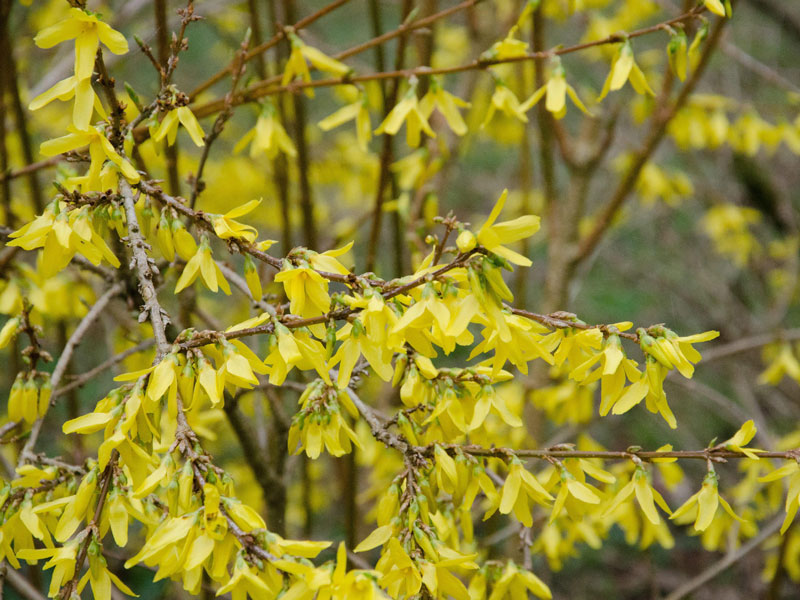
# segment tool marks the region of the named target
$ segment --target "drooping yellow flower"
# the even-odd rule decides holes
[[[527,598],[527,590],[539,598],[548,599],[552,598],[552,594],[548,586],[534,574],[516,565],[513,561],[509,561],[499,578],[494,584],[490,598],[494,600],[513,600]],[[472,583],[469,590],[473,589]]]
[[[252,200],[222,215],[209,215],[212,221],[215,233],[222,239],[236,238],[242,238],[249,242],[253,242],[257,238],[258,234],[257,230],[253,227],[239,222],[233,219],[249,213],[260,205],[261,199],[256,200]]]
[[[492,47],[481,55],[481,59],[496,60],[505,60],[510,58],[521,57],[526,55],[528,51],[528,43],[514,37],[519,28],[515,24],[509,31],[506,37],[502,40],[493,44]]]
[[[152,137],[155,142],[160,142],[166,137],[168,145],[173,145],[176,139],[179,123],[183,125],[189,134],[196,146],[201,147],[205,145],[204,136],[205,135],[197,119],[188,106],[181,106],[176,109],[170,110],[164,117]]]
[[[729,0],[704,0],[704,6],[711,12],[721,17],[730,17],[730,4]]]
[[[7,245],[21,247],[27,250],[43,247],[40,262],[40,272],[47,279],[65,267],[76,253],[80,253],[92,263],[98,266],[103,259],[116,268],[120,266],[119,260],[93,228],[87,207],[66,212],[67,207],[65,203],[55,200],[47,206],[41,215],[9,236],[13,240]]]
[[[789,376],[800,384],[800,361],[792,348],[791,344],[787,342],[782,342],[776,345],[767,346],[764,353],[769,362],[768,366],[759,376],[758,383],[763,384],[776,385],[782,380],[784,376]]]
[[[106,112],[91,85],[91,78],[80,80],[73,75],[62,80],[32,100],[29,104],[29,110],[39,110],[54,100],[68,101],[74,97],[75,101],[73,107],[73,119],[72,123],[78,130],[85,130],[89,128],[93,110],[97,112],[103,119],[107,118]]]
[[[629,80],[637,93],[642,94],[647,94],[654,96],[655,94],[648,84],[643,73],[635,61],[632,47],[629,40],[626,40],[617,51],[613,59],[610,71],[606,79],[600,95],[598,98],[598,102],[604,99],[609,92],[619,90],[624,86],[625,82]]]
[[[434,139],[436,135],[431,129],[426,116],[421,110],[416,93],[416,81],[414,80],[403,98],[390,112],[385,119],[375,131],[375,135],[385,133],[395,136],[405,121],[406,124],[406,139],[409,146],[415,148],[420,145],[422,131]]]
[[[44,156],[53,156],[88,146],[91,159],[85,191],[102,191],[100,183],[100,174],[103,164],[107,160],[111,161],[130,183],[137,183],[141,178],[132,165],[117,152],[102,132],[97,127],[91,127],[84,131],[79,130],[72,126],[68,126],[70,133],[64,136],[46,141],[41,144],[40,151]]]
[[[201,275],[204,282],[208,289],[215,293],[219,288],[227,295],[231,294],[230,288],[228,283],[215,261],[213,259],[211,249],[207,238],[205,236],[201,239],[201,243],[193,257],[188,261],[176,285],[174,292],[176,294],[194,282],[198,275]]]
[[[277,110],[272,102],[270,101],[265,103],[254,127],[240,139],[234,147],[234,152],[238,153],[250,142],[250,157],[254,158],[261,154],[266,154],[268,158],[274,159],[280,151],[289,156],[294,158],[297,154],[296,148],[278,118]]]
[[[292,49],[283,74],[281,85],[285,86],[298,76],[304,82],[311,82],[311,78],[306,59],[317,69],[337,77],[344,75],[351,70],[347,65],[326,55],[319,50],[306,44],[295,34],[291,32],[288,35]],[[313,88],[308,87],[304,90],[308,97],[314,97]]]
[[[529,108],[537,104],[546,93],[546,109],[553,114],[555,118],[559,119],[566,115],[566,96],[568,95],[578,108],[587,115],[591,114],[581,101],[573,87],[566,82],[565,77],[565,71],[559,58],[555,57],[550,76],[547,82],[540,88],[525,102],[525,107]]]
[[[308,267],[294,267],[287,261],[285,268],[275,276],[275,281],[283,283],[285,292],[290,301],[290,310],[292,314],[302,317],[308,317],[326,313],[330,310],[330,298],[328,294],[328,282],[314,270]]]
[[[44,29],[37,34],[34,41],[38,47],[47,49],[67,40],[75,39],[75,76],[80,80],[87,79],[92,75],[96,53],[101,42],[114,54],[124,54],[128,52],[128,45],[123,35],[98,19],[95,15],[78,8],[71,8],[68,16],[65,20]]]
[[[337,127],[351,120],[355,120],[357,138],[360,150],[367,152],[368,147],[368,143],[372,135],[372,130],[366,95],[360,93],[356,101],[341,108],[327,117],[318,122],[318,126],[324,131],[328,131]]]
[[[754,437],[757,432],[757,429],[752,418],[742,425],[742,427],[729,439],[719,445],[729,450],[741,452],[749,458],[755,460],[759,459],[758,453],[763,452],[763,450],[745,447]]]
[[[464,108],[469,108],[471,104],[447,92],[436,77],[431,77],[429,90],[422,99],[419,104],[420,110],[425,117],[429,118],[434,109],[437,109],[445,119],[452,131],[462,137],[467,131],[467,127],[458,109],[459,107]]]
[[[687,75],[689,63],[687,36],[683,28],[680,28],[671,38],[667,48],[668,60],[673,73],[683,82]]]
[[[494,508],[499,509],[500,514],[508,514],[513,511],[517,519],[526,527],[530,527],[533,521],[529,499],[538,504],[546,504],[553,499],[538,480],[526,470],[518,458],[513,458],[509,466],[509,471],[502,489],[498,505],[494,507],[484,516],[484,520],[494,512]]]
[[[655,506],[656,502],[666,513],[671,514],[669,507],[659,492],[651,485],[648,473],[642,465],[637,465],[631,480],[619,490],[605,511],[605,514],[611,514],[625,501],[634,494],[641,509],[648,521],[655,525],[659,525],[661,521]]]
[[[516,118],[527,124],[528,120],[526,113],[532,105],[527,101],[523,104],[521,104],[514,93],[502,82],[498,81],[491,99],[489,108],[481,126],[483,129],[492,119],[496,111],[500,111],[512,118]]]
[[[522,266],[532,266],[532,261],[526,257],[502,245],[529,237],[538,231],[540,224],[540,217],[533,215],[525,215],[509,221],[495,223],[508,197],[508,190],[505,189],[496,203],[485,223],[481,227],[477,235],[478,242],[489,251],[500,256],[510,262]]]
[[[704,531],[711,523],[720,505],[730,516],[739,521],[743,521],[739,516],[735,514],[729,503],[718,492],[718,477],[712,465],[705,477],[700,491],[694,494],[681,506],[673,512],[670,519],[679,519],[685,515],[695,514],[694,527],[698,532]]]

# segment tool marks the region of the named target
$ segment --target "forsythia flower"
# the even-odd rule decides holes
[[[422,130],[432,138],[436,137],[427,120],[427,116],[421,110],[416,93],[416,80],[412,80],[410,87],[403,98],[390,112],[385,119],[375,131],[376,134],[386,133],[390,135],[395,135],[403,124],[406,123],[406,136],[407,144],[411,147],[417,147],[420,143]]]
[[[751,419],[744,423],[740,429],[729,439],[719,445],[725,449],[743,453],[749,458],[755,460],[759,459],[758,452],[765,452],[762,450],[744,447],[754,438],[757,431],[754,421]]]
[[[529,110],[532,105],[529,100],[521,104],[514,93],[503,83],[498,81],[491,99],[490,105],[481,127],[484,128],[492,119],[496,111],[500,111],[510,117],[516,118],[523,122],[527,123],[528,119],[525,113]]]
[[[635,62],[632,47],[629,40],[626,40],[618,50],[612,61],[611,69],[606,79],[600,95],[598,98],[598,102],[605,98],[609,91],[615,91],[620,89],[624,86],[625,82],[629,80],[637,93],[644,94],[655,95],[649,86],[643,73],[639,67]]]
[[[546,93],[546,109],[553,114],[554,118],[561,119],[566,113],[566,95],[568,95],[579,109],[588,115],[590,114],[580,99],[572,86],[566,83],[565,76],[565,71],[558,56],[554,60],[550,77],[546,83],[529,98],[524,104],[528,108],[538,103]]]
[[[718,477],[712,465],[705,477],[700,491],[691,496],[683,505],[674,511],[670,518],[676,520],[689,513],[696,514],[693,527],[699,532],[704,531],[711,523],[720,504],[729,515],[739,521],[743,520],[735,514],[726,500],[719,495],[718,488]]]
[[[40,263],[40,271],[44,277],[50,277],[65,267],[77,252],[97,266],[104,259],[117,269],[120,265],[118,259],[94,229],[86,207],[67,212],[65,204],[56,199],[49,204],[41,215],[8,236],[13,239],[7,245],[21,247],[27,250],[43,247]]]
[[[276,157],[279,150],[291,157],[295,157],[297,153],[296,148],[280,122],[274,105],[271,101],[265,103],[255,125],[234,147],[234,152],[238,153],[250,142],[250,157],[254,158],[261,154],[266,154],[268,158],[272,159]]]
[[[538,480],[526,470],[518,458],[513,458],[509,466],[509,471],[502,489],[498,504],[494,507],[484,516],[484,520],[493,513],[496,508],[502,514],[508,514],[512,512],[521,523],[527,527],[532,526],[533,520],[529,503],[529,499],[539,504],[544,504],[553,499]]]
[[[717,15],[722,17],[731,16],[730,4],[729,0],[704,0],[704,6],[711,12]]]
[[[219,288],[227,295],[231,294],[230,288],[219,267],[213,259],[210,246],[207,237],[203,236],[201,243],[193,257],[188,261],[176,285],[174,292],[176,294],[194,282],[198,275],[201,275],[204,282],[208,289],[215,293]]]
[[[356,101],[341,108],[327,117],[318,122],[318,126],[324,131],[328,131],[337,127],[351,120],[355,120],[357,138],[360,150],[367,152],[367,146],[372,134],[372,130],[366,95],[360,92],[359,97]]]
[[[131,184],[136,183],[140,180],[140,176],[129,162],[117,153],[113,146],[101,131],[95,127],[90,127],[83,132],[71,126],[67,130],[71,132],[64,136],[43,142],[40,148],[41,153],[46,156],[54,156],[89,145],[90,161],[86,190],[100,190],[100,173],[105,161],[110,160],[126,178]]]
[[[160,142],[166,137],[168,145],[173,145],[177,137],[178,123],[183,124],[196,146],[201,147],[205,145],[204,137],[204,133],[197,119],[190,109],[186,106],[181,106],[176,109],[170,110],[164,117],[152,137],[155,142]]]
[[[772,357],[767,368],[759,375],[758,383],[763,384],[776,385],[782,380],[784,376],[788,376],[796,381],[800,384],[800,362],[788,342],[781,342],[777,348],[771,347],[765,348],[765,355],[772,354]]]
[[[73,125],[80,130],[85,130],[89,128],[93,110],[97,112],[102,118],[106,119],[106,113],[99,99],[91,86],[91,78],[80,80],[73,75],[62,80],[32,100],[28,106],[29,110],[38,110],[56,99],[66,101],[74,97],[75,101],[73,105]]]
[[[525,215],[512,220],[499,223],[495,223],[505,204],[509,191],[505,189],[497,201],[485,223],[481,227],[477,234],[477,241],[489,251],[515,264],[523,266],[532,266],[532,261],[518,253],[507,248],[501,244],[511,243],[531,236],[538,231],[540,224],[540,217],[533,215]]]
[[[452,131],[458,135],[462,136],[467,133],[467,127],[458,109],[459,107],[466,108],[471,107],[470,103],[466,102],[444,90],[439,81],[436,77],[431,77],[429,90],[422,99],[419,104],[420,110],[427,120],[435,107],[440,112],[447,122]]]
[[[51,88],[35,98],[29,107],[32,111],[40,108],[54,99],[67,100],[74,96],[73,125],[81,131],[89,129],[93,107],[104,117],[105,113],[91,86],[91,81],[97,52],[101,42],[114,54],[124,54],[128,52],[128,45],[123,35],[98,19],[95,15],[78,8],[71,8],[68,18],[39,32],[33,40],[39,48],[50,48],[60,43],[71,39],[75,39],[74,75],[58,82]]]
[[[253,227],[233,220],[250,212],[260,205],[261,199],[258,200],[252,200],[222,215],[217,215],[209,214],[214,230],[218,237],[223,239],[234,238],[240,238],[244,239],[248,242],[254,242],[258,235],[258,231]]]
[[[338,77],[345,75],[350,70],[347,65],[329,57],[319,50],[307,45],[294,33],[289,33],[288,37],[291,43],[292,49],[290,56],[287,62],[281,83],[282,87],[288,85],[298,74],[303,82],[311,82],[311,78],[306,59],[316,68]],[[309,98],[314,96],[313,89],[309,87],[304,91]]]

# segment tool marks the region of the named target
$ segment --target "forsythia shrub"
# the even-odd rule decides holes
[[[3,11],[3,214],[0,297],[7,408],[1,431],[3,479],[0,494],[0,579],[26,598],[130,595],[310,599],[447,598],[466,600],[548,598],[571,587],[554,574],[585,550],[623,543],[672,550],[678,530],[698,535],[704,548],[743,559],[750,543],[772,548],[763,573],[779,595],[782,574],[800,580],[800,535],[792,527],[800,502],[800,441],[796,422],[770,432],[756,398],[739,408],[728,438],[671,437],[706,384],[691,381],[705,347],[718,357],[764,348],[759,386],[800,382],[799,334],[781,325],[797,313],[798,207],[775,209],[782,231],[765,248],[758,235],[764,210],[718,200],[697,220],[728,269],[743,272],[759,263],[776,305],[754,309],[767,325],[761,333],[708,346],[720,332],[682,323],[636,326],[629,319],[597,325],[565,310],[575,301],[574,282],[603,239],[641,217],[623,210],[629,195],[641,197],[640,212],[659,209],[661,229],[703,180],[654,159],[662,137],[686,151],[728,146],[744,158],[782,145],[800,152],[800,120],[769,124],[750,102],[696,91],[710,60],[733,16],[731,0],[682,3],[616,0],[467,0],[460,4],[368,2],[369,18],[347,3],[188,3],[176,11],[155,0],[155,28],[135,4],[51,0],[18,4],[5,0]],[[487,177],[468,192],[490,211],[473,226],[468,202],[450,201],[453,211],[438,217],[440,199],[458,167],[480,158],[498,166],[522,147],[521,170],[533,170],[529,145],[538,141],[537,181],[508,191]],[[587,211],[589,179],[608,156],[624,105],[607,106],[622,93],[631,109],[626,136],[643,140],[632,152],[614,152],[619,185],[593,215]],[[357,20],[373,35],[342,52],[335,49]],[[311,34],[310,25],[342,10],[351,21]],[[534,248],[545,237],[548,273],[532,286],[541,254]],[[190,89],[209,62],[230,61],[216,74]],[[544,46],[545,27],[560,28],[560,45]],[[268,10],[276,33],[264,37],[259,11]],[[36,65],[51,47],[58,60],[46,71]],[[340,107],[317,105],[330,88]],[[36,182],[54,167],[53,191]],[[31,154],[31,138],[40,136],[42,161]],[[784,419],[796,419],[796,409],[775,407]],[[543,312],[526,309],[534,295]],[[313,526],[320,513],[335,519]]]

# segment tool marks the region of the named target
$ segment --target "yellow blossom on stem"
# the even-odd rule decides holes
[[[166,138],[168,145],[173,145],[176,139],[179,123],[183,125],[189,134],[196,146],[201,147],[205,145],[204,136],[205,135],[197,119],[190,109],[186,106],[181,106],[168,112],[164,117],[152,137],[155,142],[159,142]]]
[[[531,236],[538,231],[540,224],[540,217],[533,215],[525,215],[509,221],[495,223],[501,212],[508,196],[508,191],[506,188],[497,201],[485,223],[481,227],[477,234],[477,241],[489,251],[500,256],[512,263],[522,266],[532,266],[532,261],[518,253],[507,248],[503,244],[512,243]]]
[[[337,77],[341,77],[350,71],[349,67],[343,63],[328,56],[319,50],[306,44],[294,32],[289,32],[288,36],[292,49],[283,74],[281,85],[285,86],[298,76],[304,82],[311,82],[311,76],[306,61],[310,62],[317,69]],[[304,91],[308,97],[314,97],[313,89],[309,87]]]
[[[271,159],[275,158],[280,151],[290,157],[297,156],[296,148],[279,120],[276,108],[272,102],[268,101],[264,104],[255,126],[241,138],[234,147],[234,152],[238,153],[250,142],[250,155],[253,159],[262,153]]]
[[[258,235],[257,231],[253,226],[246,225],[234,220],[235,218],[240,217],[251,212],[261,204],[261,199],[257,200],[252,200],[222,215],[209,214],[214,230],[218,237],[223,239],[234,238],[240,238],[244,239],[248,242],[254,242]]]
[[[312,268],[306,266],[296,267],[285,261],[283,270],[276,274],[274,281],[283,283],[285,292],[290,301],[290,310],[292,314],[302,317],[308,317],[326,313],[330,310],[330,298],[328,294],[328,282]]]
[[[318,122],[318,126],[324,131],[328,131],[337,127],[349,121],[354,120],[356,125],[356,133],[359,146],[362,151],[366,152],[368,148],[368,143],[372,136],[372,129],[368,107],[367,96],[360,92],[356,101],[341,108],[322,120]]]
[[[625,82],[629,80],[637,93],[654,96],[655,94],[648,84],[643,73],[635,61],[631,44],[627,39],[618,50],[612,61],[611,69],[606,79],[600,95],[598,98],[598,102],[604,99],[609,92],[619,90],[624,86]]]
[[[759,459],[758,453],[763,452],[763,450],[745,447],[754,437],[758,431],[752,419],[744,423],[740,429],[730,438],[718,445],[728,450],[740,452],[744,454],[749,458],[755,460]]]
[[[565,77],[565,71],[558,56],[553,59],[552,69],[548,81],[531,96],[525,103],[526,110],[535,105],[546,95],[546,109],[553,114],[555,118],[559,119],[566,115],[566,96],[568,95],[578,108],[586,114],[591,116],[589,112],[580,99],[573,87],[566,82]]]
[[[60,81],[50,88],[33,99],[28,106],[29,110],[39,110],[54,100],[68,101],[74,97],[72,124],[79,130],[85,130],[89,128],[93,111],[97,112],[103,119],[108,118],[105,111],[91,84],[91,78],[80,80],[73,75]]]
[[[227,295],[231,295],[230,286],[216,263],[213,259],[208,237],[204,236],[201,239],[201,243],[193,257],[188,261],[181,275],[176,284],[174,292],[176,294],[183,290],[194,282],[198,275],[201,275],[203,281],[208,289],[215,293],[219,288]]]
[[[499,498],[499,503],[495,506],[484,516],[484,520],[493,513],[496,508],[502,514],[508,514],[512,512],[521,523],[527,527],[532,526],[533,520],[529,501],[539,504],[546,504],[554,499],[536,478],[527,471],[520,460],[514,457],[509,464],[509,470]]]
[[[462,117],[458,109],[471,107],[470,103],[466,102],[444,90],[438,78],[431,76],[429,90],[421,100],[419,104],[420,110],[427,120],[435,108],[442,114],[451,130],[457,135],[462,136],[467,133],[467,126]]]
[[[100,172],[106,159],[111,161],[130,183],[137,183],[141,178],[132,165],[117,152],[99,128],[93,127],[83,131],[70,126],[67,130],[71,132],[64,136],[46,141],[41,144],[40,151],[44,156],[54,156],[88,146],[91,160],[88,174],[87,187],[84,191],[95,190],[101,191],[100,180]]]
[[[531,107],[527,101],[523,104],[521,104],[514,93],[501,81],[497,81],[495,90],[492,96],[489,108],[480,128],[483,128],[490,122],[497,111],[502,112],[509,117],[515,118],[527,124],[528,120],[526,113]]]
[[[385,133],[395,136],[405,121],[406,125],[406,138],[408,146],[415,148],[420,145],[422,131],[432,138],[436,137],[427,120],[427,116],[422,111],[417,96],[417,79],[412,78],[409,88],[402,99],[389,113],[385,119],[375,131],[375,135]]]
[[[741,518],[735,514],[729,503],[718,492],[718,477],[712,465],[709,465],[709,470],[704,480],[700,491],[691,496],[686,502],[673,512],[670,519],[679,519],[686,515],[694,515],[694,528],[699,532],[704,531],[711,523],[720,505],[734,519],[743,522]]]

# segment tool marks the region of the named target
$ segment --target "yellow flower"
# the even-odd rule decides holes
[[[339,78],[351,70],[347,65],[329,57],[319,50],[307,45],[295,34],[290,32],[288,36],[291,43],[292,49],[283,74],[281,85],[286,87],[298,74],[302,82],[310,82],[311,78],[306,59],[316,68]],[[314,96],[313,89],[309,87],[304,91],[309,98]]]
[[[688,58],[687,39],[685,31],[681,28],[672,36],[667,48],[668,60],[673,73],[683,82],[687,76],[689,59]]]
[[[406,136],[407,144],[411,147],[417,147],[420,143],[422,130],[432,138],[436,137],[428,122],[427,117],[420,108],[416,93],[416,80],[412,80],[410,87],[403,98],[390,112],[385,119],[375,131],[375,134],[387,133],[394,136],[405,122],[406,124]]]
[[[308,267],[293,267],[287,260],[283,270],[276,274],[274,281],[283,283],[285,292],[290,301],[290,310],[292,314],[302,317],[309,317],[327,313],[330,309],[331,302],[328,293],[328,282],[314,270]]]
[[[201,243],[193,257],[188,261],[176,285],[174,292],[176,294],[194,282],[199,273],[206,285],[213,293],[220,289],[227,295],[231,294],[230,288],[228,283],[215,261],[213,259],[209,243],[207,237],[203,236],[201,239]]]
[[[637,465],[632,479],[624,486],[620,490],[606,509],[604,514],[611,514],[625,501],[634,494],[641,509],[648,521],[654,525],[659,525],[660,519],[655,507],[656,502],[666,513],[671,514],[671,511],[660,493],[651,485],[648,473],[642,465]]]
[[[371,123],[368,108],[367,98],[363,93],[359,93],[359,97],[356,101],[341,108],[327,117],[318,122],[318,126],[324,131],[328,131],[337,127],[351,120],[355,120],[358,144],[360,149],[366,152],[368,148],[368,143],[372,135]]]
[[[61,587],[73,578],[79,542],[76,538],[61,547],[37,549],[21,549],[16,554],[17,558],[28,561],[37,561],[47,557],[51,559],[43,565],[44,570],[54,567],[48,593],[49,597],[56,597]]]
[[[254,158],[261,154],[266,154],[268,158],[272,159],[276,157],[279,150],[291,157],[295,157],[297,153],[296,148],[278,119],[277,110],[271,101],[265,103],[255,125],[234,147],[234,152],[238,153],[250,142],[250,157]]]
[[[719,445],[728,450],[737,451],[743,453],[749,458],[759,460],[758,452],[765,452],[762,450],[744,447],[753,439],[757,431],[757,429],[752,419],[744,423],[740,429],[729,439]]]
[[[523,104],[521,104],[514,93],[506,86],[501,82],[498,81],[491,99],[489,108],[480,128],[483,128],[491,121],[496,111],[501,111],[509,117],[516,118],[523,122],[527,123],[528,119],[525,113],[532,105],[527,101]]]
[[[89,79],[93,73],[96,54],[101,41],[113,54],[124,54],[128,52],[128,45],[123,35],[98,19],[96,16],[78,8],[71,8],[68,18],[39,32],[33,40],[39,48],[50,48],[60,43],[75,38],[75,77],[79,80]]]
[[[66,203],[55,200],[47,206],[41,215],[9,236],[13,240],[7,245],[21,247],[27,250],[43,247],[40,262],[40,272],[45,278],[50,277],[65,267],[76,253],[80,253],[97,266],[104,259],[117,269],[120,265],[119,260],[93,228],[87,207],[66,212]]]
[[[711,12],[721,17],[731,16],[730,11],[730,5],[729,0],[704,0],[704,6]]]
[[[635,62],[632,47],[629,40],[626,40],[618,50],[613,59],[611,69],[606,79],[600,95],[598,98],[598,102],[604,99],[609,92],[619,90],[624,86],[625,82],[629,80],[637,93],[644,94],[655,95],[653,91],[649,86],[643,73]]]
[[[81,80],[73,75],[62,80],[32,100],[28,107],[31,111],[40,109],[56,99],[66,101],[74,97],[72,124],[79,130],[87,130],[90,125],[93,109],[104,119],[107,118],[106,112],[91,85],[91,77]]]
[[[466,108],[471,107],[470,103],[466,102],[444,90],[437,77],[431,77],[429,90],[421,100],[419,104],[420,110],[427,120],[435,108],[438,110],[446,120],[451,130],[458,135],[462,136],[467,133],[467,127],[458,109],[459,107]]]
[[[64,136],[43,142],[39,151],[46,156],[53,156],[84,147],[88,145],[91,160],[88,174],[87,187],[92,190],[102,191],[100,184],[100,172],[105,161],[110,160],[126,178],[131,183],[136,183],[141,179],[139,175],[130,163],[116,152],[114,148],[102,132],[94,126],[83,132],[71,126],[67,130],[71,132]]]
[[[502,514],[508,514],[513,511],[518,520],[527,527],[532,526],[533,521],[529,500],[539,504],[545,504],[554,499],[535,477],[529,473],[515,456],[510,463],[508,473],[499,498],[499,503],[491,508],[484,517],[484,520],[492,514],[495,508]]]
[[[500,256],[510,262],[522,266],[532,266],[532,261],[518,253],[507,248],[501,244],[511,243],[531,236],[538,231],[540,224],[540,217],[533,215],[525,215],[512,220],[499,223],[495,223],[503,208],[509,192],[505,189],[497,201],[487,220],[481,227],[477,235],[478,243],[491,252]]]
[[[554,118],[561,119],[566,113],[566,96],[568,95],[578,108],[586,114],[591,115],[580,99],[572,86],[566,83],[565,76],[565,71],[559,58],[555,57],[550,76],[547,82],[528,99],[525,103],[526,110],[538,103],[546,93],[546,109],[553,114]]]
[[[711,524],[720,504],[731,517],[741,522],[745,521],[736,515],[727,501],[718,494],[718,477],[712,465],[705,477],[700,491],[691,496],[682,506],[675,510],[669,519],[680,519],[683,515],[695,514],[694,527],[699,533],[703,531]]]
[[[502,40],[492,45],[492,47],[481,55],[481,59],[496,60],[505,60],[510,58],[521,57],[526,55],[528,51],[528,43],[517,39],[514,37],[519,27],[516,25],[509,30],[506,37]]]
[[[548,586],[534,574],[516,565],[513,561],[509,561],[498,580],[494,584],[490,598],[493,600],[515,600],[521,598],[527,598],[527,591],[529,591],[539,598],[549,599],[552,598],[552,594]]]
[[[773,355],[767,367],[759,376],[758,383],[763,384],[775,385],[781,381],[787,375],[799,383],[800,383],[800,362],[788,342],[782,342],[776,347],[774,346],[765,348],[765,356]]]
[[[196,146],[201,147],[205,145],[204,137],[204,133],[197,119],[192,112],[187,106],[182,106],[169,111],[164,117],[152,137],[155,142],[161,142],[166,136],[168,145],[174,144],[177,135],[178,123],[183,124]]]
[[[258,200],[252,200],[230,211],[223,215],[210,215],[215,232],[221,239],[236,238],[240,238],[244,239],[248,242],[252,242],[257,238],[258,234],[257,230],[253,227],[233,220],[250,212],[260,205],[261,199]]]

